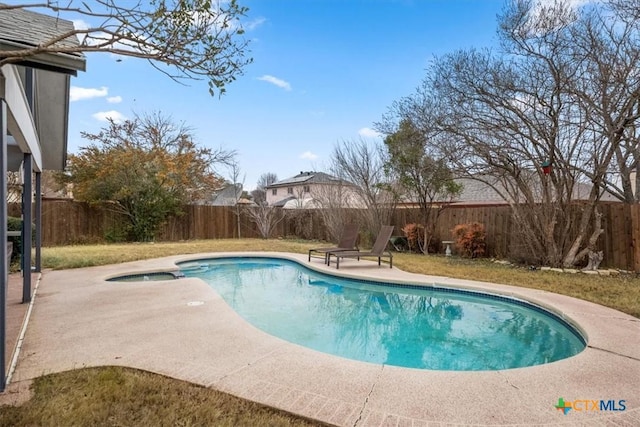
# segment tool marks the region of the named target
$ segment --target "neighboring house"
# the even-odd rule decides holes
[[[69,183],[62,186],[55,181],[54,174],[55,171],[45,170],[41,174],[41,197],[44,199],[73,199],[73,184]],[[24,172],[21,166],[18,171],[9,171],[7,174],[7,203],[21,203],[24,184],[23,180]],[[32,196],[32,201],[35,201],[35,192]],[[31,185],[36,186],[35,181]]]
[[[212,197],[210,201],[203,203],[205,204],[215,206],[235,206],[240,199],[243,189],[242,184],[237,183],[235,184],[225,184],[225,186],[217,190]]]
[[[281,207],[289,209],[318,207],[318,201],[314,200],[328,193],[340,191],[350,192],[354,185],[323,172],[309,171],[302,171],[297,175],[274,183],[265,187],[267,203],[271,206],[277,207]]]
[[[467,178],[459,178],[454,181],[462,186],[462,192],[456,197],[451,200],[451,205],[468,205],[472,206],[485,205],[504,205],[508,204],[500,194],[493,188],[484,182]],[[501,187],[498,183],[496,187],[501,188]]]
[[[446,204],[450,206],[487,206],[508,205],[508,203],[495,188],[502,189],[501,193],[508,195],[502,184],[496,180],[493,187],[485,182],[476,179],[466,178],[455,178],[455,182],[463,186],[461,194],[449,200],[445,200],[438,198],[434,201],[434,206]],[[591,185],[584,183],[578,183],[574,186],[573,197],[574,200],[587,200],[591,189]],[[405,196],[397,206],[406,208],[417,207],[417,203],[410,198]],[[601,198],[601,201],[614,202],[619,200],[609,193],[604,193]],[[491,178],[487,177],[487,181],[490,182]]]
[[[256,204],[252,201],[242,197],[243,187],[239,182],[235,184],[227,184],[215,192],[210,201],[206,201],[201,204],[204,204],[214,206],[232,206],[241,205],[250,206]]]

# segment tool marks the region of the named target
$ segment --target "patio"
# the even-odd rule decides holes
[[[339,274],[416,283],[436,283],[491,291],[527,299],[565,314],[579,325],[589,338],[589,346],[577,356],[541,366],[501,371],[477,372],[428,371],[365,363],[317,352],[268,335],[244,321],[207,285],[197,279],[129,283],[105,282],[106,278],[121,274],[173,269],[177,261],[224,255],[217,253],[198,256],[178,256],[99,267],[43,272],[19,361],[5,397],[15,397],[25,390],[31,379],[44,374],[89,366],[114,365],[130,366],[211,387],[268,405],[340,426],[421,426],[445,424],[518,425],[562,424],[571,425],[640,425],[640,398],[636,390],[640,378],[640,320],[612,309],[561,295],[522,288],[413,274],[363,261],[347,260],[339,271],[323,265],[320,258],[307,263],[305,255],[257,253],[251,255],[281,257],[298,261],[315,269]],[[626,412],[572,411],[565,415],[554,407],[561,396],[566,400],[626,400]]]

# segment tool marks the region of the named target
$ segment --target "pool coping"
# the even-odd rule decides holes
[[[230,252],[183,255],[99,267],[44,272],[20,359],[13,380],[27,381],[40,375],[84,366],[121,365],[143,369],[211,387],[321,421],[344,426],[459,424],[489,425],[560,424],[600,425],[608,423],[640,425],[640,398],[636,390],[640,378],[640,319],[585,301],[549,292],[489,283],[415,274],[367,261],[346,260],[340,270],[322,265],[322,258],[315,258],[309,263],[306,255],[258,252]],[[106,282],[113,275],[176,270],[176,263],[198,259],[241,255],[290,259],[316,271],[367,280],[400,281],[412,284],[433,283],[524,299],[563,315],[579,328],[588,343],[587,348],[576,356],[544,365],[500,371],[431,371],[365,363],[317,352],[266,334],[244,321],[207,285],[198,279],[137,282]],[[627,409],[621,412],[572,410],[566,416],[554,407],[560,397],[569,400],[625,400]]]

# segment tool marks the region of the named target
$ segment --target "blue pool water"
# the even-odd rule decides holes
[[[581,336],[560,319],[526,303],[445,288],[419,289],[415,287],[385,286],[365,281],[345,279],[316,272],[295,262],[271,258],[223,258],[193,261],[181,264],[180,268],[187,277],[198,277],[210,284],[236,312],[253,325],[274,336],[323,352],[361,361],[423,369],[469,371],[505,369],[538,365],[573,356],[584,349],[585,344]]]

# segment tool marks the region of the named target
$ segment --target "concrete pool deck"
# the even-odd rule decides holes
[[[89,366],[116,365],[133,367],[196,383],[321,421],[342,426],[514,425],[607,425],[640,426],[640,319],[608,308],[566,296],[524,288],[413,274],[364,261],[344,260],[338,274],[377,279],[465,287],[520,297],[554,309],[576,322],[588,337],[588,348],[574,357],[540,366],[499,371],[477,372],[431,371],[365,363],[317,352],[266,334],[245,321],[231,309],[217,293],[199,279],[135,282],[105,282],[106,278],[124,274],[175,269],[175,262],[225,255],[217,253],[170,257],[98,267],[43,272],[22,349],[9,391],[41,375]],[[565,415],[554,407],[561,396],[565,401],[586,400],[606,400],[626,400],[626,411],[578,411],[582,404]],[[250,255],[279,257],[296,260],[317,270],[336,273],[335,267],[325,267],[319,257],[308,263],[306,255],[261,252]]]

